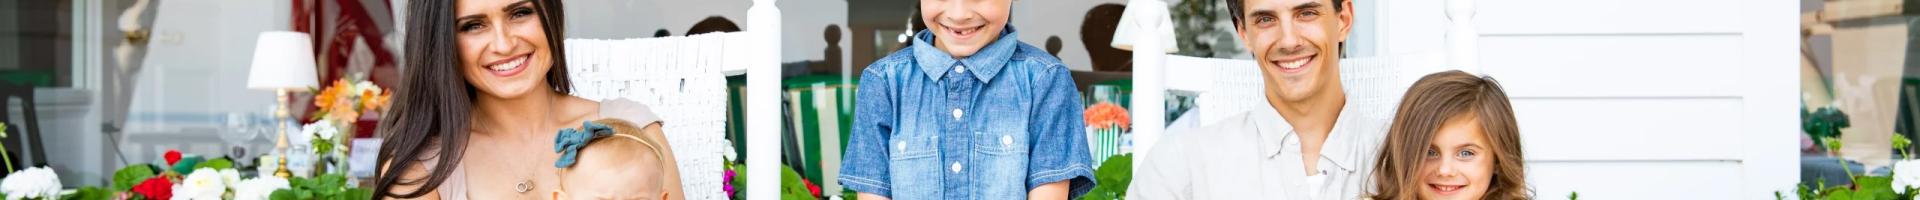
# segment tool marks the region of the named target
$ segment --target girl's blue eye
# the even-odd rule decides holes
[[[1476,154],[1474,152],[1466,150],[1462,150],[1458,152],[1457,153],[1457,157],[1458,157],[1463,160],[1469,160],[1473,158]]]

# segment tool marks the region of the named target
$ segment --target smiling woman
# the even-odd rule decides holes
[[[643,104],[619,99],[597,102],[568,95],[573,88],[567,74],[563,42],[561,2],[553,0],[414,0],[409,4],[405,71],[390,112],[384,118],[379,131],[384,140],[378,159],[382,166],[374,185],[379,198],[464,199],[470,196],[533,198],[549,197],[558,187],[556,169],[550,165],[559,157],[554,151],[555,132],[589,120],[605,118],[621,118],[642,126],[637,135],[656,141],[667,148],[658,120]],[[681,196],[677,168],[667,168],[660,171],[670,200]],[[673,151],[667,150],[660,153],[672,167]],[[488,172],[470,174],[466,171]]]

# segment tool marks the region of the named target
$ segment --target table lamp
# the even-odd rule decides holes
[[[315,58],[312,52],[311,37],[306,33],[287,31],[270,31],[260,33],[255,47],[246,88],[260,90],[276,91],[275,117],[278,135],[276,151],[280,152],[277,169],[274,175],[283,178],[291,177],[291,172],[286,169],[288,148],[286,121],[288,117],[287,97],[289,92],[318,86]]]

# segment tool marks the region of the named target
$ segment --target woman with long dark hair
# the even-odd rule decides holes
[[[381,167],[375,181],[376,198],[425,199],[466,199],[470,196],[509,199],[537,199],[549,197],[557,186],[555,162],[561,154],[555,153],[556,132],[594,119],[617,118],[643,125],[642,135],[660,143],[666,166],[676,166],[657,119],[645,105],[625,100],[593,101],[568,95],[572,89],[567,74],[563,43],[563,14],[559,0],[411,0],[408,13],[403,77],[390,111],[383,117],[378,133],[385,139],[378,157]],[[668,167],[664,171],[669,199],[682,198],[678,170]]]

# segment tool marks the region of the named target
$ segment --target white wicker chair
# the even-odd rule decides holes
[[[759,46],[750,45],[751,38],[760,35],[741,32],[674,37],[606,40],[598,39],[567,39],[569,70],[575,90],[573,95],[593,100],[620,98],[630,99],[648,105],[665,121],[663,129],[676,155],[687,199],[724,199],[723,184],[722,153],[728,143],[724,140],[726,121],[725,113],[727,100],[725,76],[744,73],[749,59],[729,59],[729,55],[745,55]]]

